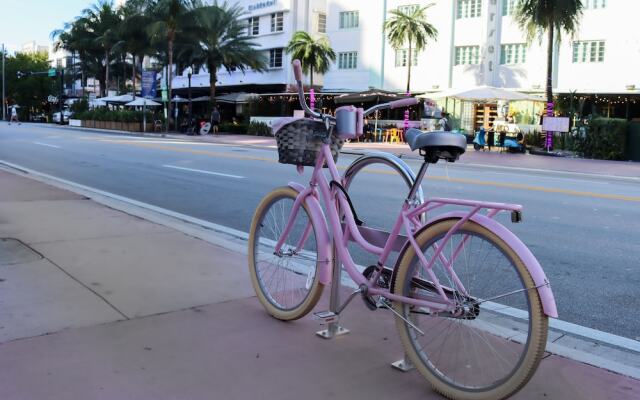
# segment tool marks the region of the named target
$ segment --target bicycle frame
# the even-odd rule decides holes
[[[450,275],[456,290],[466,295],[468,294],[452,267],[461,250],[466,238],[452,251],[451,260],[447,259],[442,251],[453,234],[466,222],[471,220],[492,230],[510,245],[528,268],[539,292],[545,314],[552,317],[557,317],[556,304],[547,279],[537,260],[518,238],[492,218],[502,211],[510,211],[519,214],[523,207],[510,204],[439,198],[429,199],[420,205],[413,204],[412,195],[420,184],[426,170],[426,164],[421,170],[408,198],[404,203],[396,221],[383,246],[376,245],[365,239],[360,231],[345,195],[331,186],[322,168],[326,161],[331,181],[343,183],[330,151],[329,145],[323,144],[308,187],[293,182],[288,184],[299,193],[294,204],[287,224],[275,247],[275,252],[280,252],[284,242],[289,234],[300,206],[305,203],[312,214],[311,220],[297,244],[297,250],[301,250],[311,231],[312,225],[321,227],[316,233],[318,241],[318,254],[320,262],[319,280],[326,285],[331,283],[331,241],[327,227],[327,220],[320,206],[319,197],[321,196],[326,208],[331,233],[338,258],[353,281],[361,288],[366,287],[367,294],[372,296],[379,295],[387,299],[430,309],[435,312],[453,311],[456,305],[447,295],[432,269],[436,261],[440,261]],[[438,295],[424,299],[410,298],[393,293],[391,289],[382,288],[376,284],[381,271],[367,279],[357,268],[347,247],[348,241],[353,241],[366,251],[379,256],[378,265],[384,266],[391,252],[398,249],[397,242],[403,227],[407,240],[401,252],[409,246],[414,248],[421,264],[437,291]],[[413,236],[419,231],[434,223],[449,218],[460,219],[446,234],[439,247],[434,246],[435,254],[431,260],[427,260]],[[421,216],[427,212],[446,205],[456,205],[470,208],[469,212],[458,212],[448,213],[425,223],[421,222]],[[341,222],[341,216],[338,210],[344,212],[344,223]],[[487,209],[486,215],[479,212]]]

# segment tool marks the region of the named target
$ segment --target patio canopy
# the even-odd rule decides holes
[[[452,89],[445,91],[436,93],[432,93],[416,96],[422,98],[452,98],[465,101],[490,102],[495,102],[499,100],[510,101],[544,101],[543,98],[505,89],[489,86],[480,86],[476,87],[463,89]]]
[[[339,104],[343,103],[352,104],[368,102],[376,102],[374,103],[387,102],[397,100],[406,96],[400,95],[396,93],[388,91],[376,89],[372,89],[357,93],[343,94],[334,98],[335,103]]]
[[[259,95],[255,93],[235,92],[237,93],[231,93],[215,97],[217,102],[226,103],[238,104],[247,103],[254,99],[258,99]]]
[[[156,106],[160,106],[161,104],[154,101],[150,99],[140,97],[130,102],[125,104],[125,106],[149,106],[151,107]]]

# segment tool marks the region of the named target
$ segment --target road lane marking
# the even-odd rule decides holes
[[[38,145],[50,147],[55,148],[59,148],[57,149],[61,148],[60,146],[48,144],[47,143],[37,142],[34,141],[33,143]]]
[[[234,175],[216,172],[196,169],[182,167],[178,166],[170,165],[163,165],[163,167],[175,169],[188,171],[206,174],[226,177],[238,179],[243,179],[246,177],[242,176]]]
[[[611,200],[617,200],[633,202],[640,202],[640,196],[632,196],[613,194],[578,191],[568,189],[554,188],[521,184],[479,180],[464,178],[453,178],[445,176],[428,176],[424,179],[447,181],[451,182],[495,187],[560,194],[579,197],[586,197]],[[210,156],[224,158],[228,158],[257,161],[264,161],[272,163],[278,163],[277,159],[271,158],[225,153],[214,151],[170,147],[166,145],[125,142],[120,144],[138,147],[193,154]],[[377,174],[394,175],[398,173],[394,171],[373,169],[365,169],[364,172]],[[339,166],[340,171],[347,167]]]

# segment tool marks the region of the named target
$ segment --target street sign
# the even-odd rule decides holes
[[[54,68],[52,68],[48,70],[48,77],[56,77],[57,74],[57,70]]]
[[[543,119],[542,130],[550,132],[569,132],[569,117],[550,117],[544,116]]]
[[[168,100],[168,94],[166,89],[163,89],[161,92],[162,100],[163,102],[167,102]]]

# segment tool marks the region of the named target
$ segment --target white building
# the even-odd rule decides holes
[[[24,53],[30,54],[41,53],[47,54],[49,50],[48,46],[40,45],[37,44],[36,41],[29,41],[31,42],[24,43],[21,48],[21,52]]]
[[[235,71],[230,73],[223,69],[217,72],[217,86],[220,93],[236,91],[267,92],[282,92],[294,82],[290,56],[285,53],[284,49],[295,31],[303,30],[315,34],[321,34],[325,29],[324,22],[326,18],[326,0],[242,0],[235,2],[246,12],[245,17],[249,26],[249,33],[264,53],[268,61],[268,71],[259,73],[250,70],[245,72]],[[203,68],[200,73],[192,75],[191,82],[191,88],[209,88],[209,73]],[[188,79],[185,72],[180,76],[175,77],[172,83],[174,89],[188,88]],[[322,79],[314,79],[314,83],[322,85]]]
[[[334,49],[342,58],[325,77],[324,90],[365,90],[371,87],[402,91],[406,85],[406,52],[393,50],[383,36],[382,26],[390,11],[399,7],[434,4],[427,12],[427,18],[439,30],[438,38],[427,46],[426,50],[416,56],[417,65],[412,68],[411,91],[422,92],[479,85],[487,85],[531,91],[544,91],[546,72],[546,41],[528,44],[522,31],[511,17],[518,0],[397,0],[327,0],[327,33]],[[636,15],[640,12],[640,2],[625,0],[583,0],[585,8],[579,31],[575,38],[564,36],[560,45],[554,49],[554,89],[561,92],[576,91],[580,93],[626,93],[632,85],[640,87],[640,78],[637,73],[640,62],[640,33],[630,28]]]

